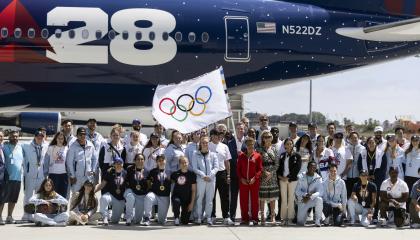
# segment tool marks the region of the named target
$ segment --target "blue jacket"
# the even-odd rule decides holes
[[[22,146],[18,143],[17,145],[13,145],[9,143],[5,143],[3,147],[3,152],[5,160],[5,167],[8,175],[8,179],[6,180],[18,181],[22,181],[22,174],[24,158],[23,155],[23,151]]]
[[[328,188],[331,181],[328,177],[323,183],[323,201],[333,207],[337,207],[339,205],[337,204],[342,204],[344,209],[345,209],[347,202],[347,191],[345,182],[338,175],[335,180],[334,182],[333,180],[333,189]]]

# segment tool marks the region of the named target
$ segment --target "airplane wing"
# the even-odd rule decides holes
[[[340,28],[336,29],[336,33],[340,35],[352,38],[371,41],[390,42],[420,41],[420,18],[415,18],[411,19],[405,20],[384,24],[368,27],[352,27]]]

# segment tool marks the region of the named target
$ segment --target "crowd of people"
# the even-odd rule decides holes
[[[127,226],[135,224],[149,226],[153,220],[165,225],[170,205],[174,214],[174,225],[199,224],[216,225],[216,192],[219,191],[222,224],[230,226],[240,219],[240,225],[304,225],[312,221],[316,227],[332,225],[337,226],[359,224],[366,227],[373,224],[420,227],[420,137],[414,134],[408,141],[402,127],[397,127],[394,134],[384,135],[383,127],[377,125],[373,135],[363,140],[351,125],[346,126],[345,132],[337,132],[335,123],[329,123],[326,128],[327,136],[320,135],[316,124],[308,124],[308,133],[298,136],[298,125],[292,121],[289,125],[289,136],[281,140],[278,127],[270,127],[267,115],[261,115],[259,126],[255,128],[249,126],[249,120],[244,118],[236,124],[234,133],[223,124],[219,124],[210,130],[205,128],[190,134],[182,134],[175,130],[171,131],[170,138],[166,139],[164,127],[157,122],[150,137],[143,134],[140,119],[133,120],[132,130],[125,137],[123,127],[117,124],[111,130],[109,140],[96,131],[97,121],[89,118],[86,127],[79,127],[74,136],[72,120],[64,120],[60,131],[48,143],[45,129],[38,128],[31,143],[19,144],[19,132],[11,131],[6,142],[0,130],[0,225],[14,223],[13,210],[18,200],[22,181],[24,188],[23,206],[25,212],[21,220],[41,225],[57,225],[116,224],[123,220]],[[8,205],[6,219],[2,216],[4,204]],[[236,213],[238,198],[240,203],[240,217]]]

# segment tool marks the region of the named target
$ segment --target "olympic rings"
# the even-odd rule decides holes
[[[211,100],[212,96],[212,89],[208,86],[200,86],[195,92],[194,97],[187,93],[183,94],[178,97],[175,102],[172,98],[166,97],[162,99],[159,104],[159,108],[161,112],[172,117],[174,119],[181,122],[185,121],[188,117],[189,113],[193,116],[200,116],[204,114],[207,108],[207,103]],[[200,90],[204,90],[203,89],[207,90],[209,95],[205,101],[203,97],[199,97]],[[165,101],[169,101],[172,105],[169,110],[170,111],[165,111],[162,106]],[[200,112],[192,112],[195,106],[195,102],[204,106]],[[185,116],[182,118],[177,118],[174,116],[178,109],[183,112],[185,112]],[[184,105],[182,105],[181,99],[187,97],[191,99],[188,104],[188,108]]]
[[[201,104],[205,104],[209,102],[212,96],[212,92],[211,89],[207,86],[203,86],[199,87],[196,91],[195,96],[195,101],[196,99],[197,103]],[[207,101],[203,102],[205,101],[200,102],[197,95],[198,95],[198,92],[203,88],[204,88],[208,89],[209,93],[209,97],[208,97]]]
[[[178,97],[176,104],[176,105],[180,111],[187,112],[192,110],[194,106],[195,102],[193,97],[189,94],[182,94],[182,95]],[[181,99],[185,96],[190,97],[192,102],[192,107],[190,104],[188,109],[187,109],[183,106],[179,104],[180,99]],[[183,108],[180,107],[182,106]]]
[[[175,115],[171,115],[172,118],[180,122],[182,122],[186,120],[188,116],[188,112],[186,111],[185,110],[185,115],[184,118],[180,119],[178,119],[175,117],[173,116]],[[176,107],[174,106],[172,106],[170,111]],[[183,106],[184,108],[185,109],[185,106]]]
[[[193,117],[194,116],[199,116],[203,115],[206,109],[206,104],[202,104],[203,106],[203,107],[202,111],[198,113],[193,113],[191,110],[190,113]],[[189,105],[189,107],[192,105],[194,105],[194,101],[191,101]],[[197,101],[200,100],[203,102],[205,101],[201,98],[197,98]]]
[[[171,98],[166,98],[168,97],[164,98],[160,101],[159,105],[159,109],[162,110],[160,111],[168,115],[172,115],[171,116],[176,113],[175,103]],[[173,107],[171,108],[169,113],[164,111],[162,108],[162,104],[165,100],[170,101],[173,105]]]

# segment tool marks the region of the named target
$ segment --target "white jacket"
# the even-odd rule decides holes
[[[95,156],[95,149],[92,143],[86,140],[86,144],[84,148],[80,145],[78,141],[75,141],[70,147],[67,154],[66,161],[69,177],[84,176],[89,176],[89,172],[94,172],[97,166],[97,160]]]
[[[219,171],[218,160],[216,153],[212,152],[209,151],[208,153],[204,155],[199,151],[195,151],[193,155],[192,166],[193,164],[193,170],[199,178],[204,178],[205,176],[209,177],[214,181],[215,181],[215,177],[218,171]]]
[[[36,147],[37,149],[37,147],[34,141],[30,142],[32,143],[22,145],[23,152],[24,158],[23,168],[24,170],[24,175],[26,179],[30,179],[30,178],[34,179],[39,178],[43,179],[44,177],[44,159],[48,149],[48,144],[43,142],[40,146],[39,144],[40,150],[41,151],[37,153]],[[39,165],[38,162],[38,156],[39,158]]]

